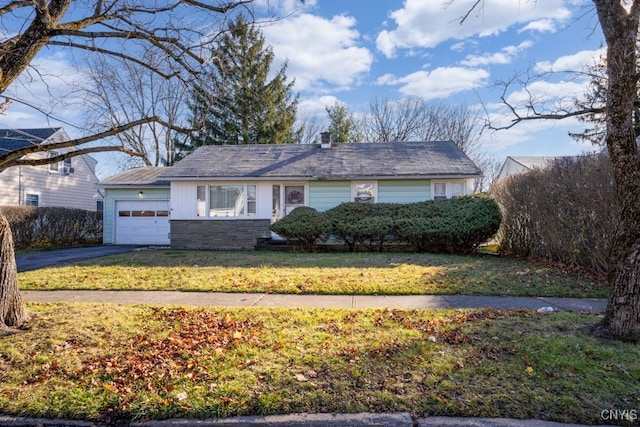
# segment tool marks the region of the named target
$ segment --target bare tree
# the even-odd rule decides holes
[[[365,140],[371,142],[397,142],[415,140],[420,139],[420,135],[427,117],[426,107],[425,102],[417,98],[405,98],[400,100],[382,99],[376,98],[369,103],[369,112],[363,119],[363,132]]]
[[[483,177],[475,181],[475,188],[477,192],[487,188],[494,177],[495,161],[483,150],[479,141],[480,132],[483,124],[476,112],[465,105],[448,104],[443,102],[429,102],[416,98],[406,98],[399,100],[382,100],[374,99],[370,104],[370,110],[360,125],[361,131],[367,141],[380,142],[395,142],[415,140],[424,141],[451,140],[477,164],[483,172]]]
[[[319,141],[320,135],[324,128],[324,121],[319,115],[313,114],[308,111],[298,111],[298,112],[294,126],[295,132],[301,136],[299,143],[306,144],[315,143]]]
[[[457,105],[440,102],[429,102],[416,98],[405,98],[398,100],[384,100],[374,99],[370,104],[370,112],[364,117],[363,130],[366,140],[374,142],[394,142],[416,140],[452,140],[466,153],[470,155],[479,149],[478,141],[481,123],[478,116],[465,105]]]
[[[249,7],[255,0],[160,0],[152,2],[144,0],[92,0],[80,2],[71,0],[12,0],[0,4],[0,28],[5,37],[0,43],[0,93],[4,94],[8,87],[31,67],[37,73],[33,66],[34,59],[45,48],[72,50],[77,57],[87,56],[117,59],[144,67],[168,79],[177,79],[185,82],[197,77],[203,60],[201,53],[208,52],[206,47],[221,30],[221,21],[229,13],[240,7]],[[150,123],[156,123],[171,127],[162,117],[146,113],[114,126],[98,130],[76,139],[44,145],[38,144],[8,153],[0,153],[0,170],[19,165],[41,165],[88,153],[116,151],[139,156],[143,154],[121,144],[109,145],[86,145]],[[14,270],[15,264],[13,244],[4,221],[0,219],[0,246],[2,253],[0,268],[0,330],[7,331],[21,327],[28,318],[21,301]],[[68,152],[49,158],[35,158],[27,155],[38,152],[56,150],[61,148],[72,148]],[[144,52],[155,52],[154,58],[163,58],[163,66],[159,68],[144,61]]]
[[[167,79],[145,66],[125,61],[111,61],[103,57],[92,58],[90,77],[93,88],[89,89],[88,122],[98,127],[118,127],[139,117],[150,116],[161,117],[169,126],[164,126],[157,122],[151,122],[115,135],[120,144],[140,154],[127,162],[127,166],[169,166],[173,164],[175,156],[175,141],[183,142],[187,138],[188,98],[188,87],[179,79]],[[144,59],[146,64],[154,64],[155,69],[162,69],[162,58],[154,58],[154,52],[148,51]]]
[[[634,123],[634,111],[637,97],[638,69],[637,55],[638,29],[640,22],[640,0],[592,0],[607,44],[606,52],[607,78],[604,111],[598,103],[571,109],[564,106],[554,110],[542,109],[533,97],[530,104],[523,109],[509,104],[503,95],[502,101],[514,116],[510,124],[498,128],[511,127],[528,120],[557,119],[603,113],[606,118],[604,140],[610,159],[615,183],[616,197],[620,207],[618,226],[612,239],[608,265],[609,298],[605,315],[597,332],[619,339],[638,341],[640,337],[640,159]],[[469,5],[469,11],[482,6],[485,2],[478,0]],[[464,24],[467,14],[459,21]]]

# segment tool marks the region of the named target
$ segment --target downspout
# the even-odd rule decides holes
[[[22,166],[20,165],[19,164],[18,169],[19,184],[18,187],[18,206],[19,206],[23,205],[22,188],[22,169],[21,171]]]

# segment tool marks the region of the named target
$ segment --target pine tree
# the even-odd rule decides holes
[[[357,124],[352,113],[350,113],[345,105],[336,102],[333,106],[327,107],[325,109],[329,118],[329,131],[333,142],[356,142],[363,139],[357,126]]]
[[[212,52],[212,64],[209,73],[211,85],[207,87],[198,86],[192,91],[191,107],[193,124],[202,126],[201,131],[194,133],[187,145],[178,147],[183,154],[203,145],[224,144],[276,144],[297,142],[300,136],[293,129],[297,110],[298,96],[293,94],[293,81],[289,82],[285,73],[287,65],[283,65],[273,78],[269,80],[271,66],[274,56],[272,49],[265,45],[265,40],[259,29],[249,23],[241,15],[230,24],[217,46]]]

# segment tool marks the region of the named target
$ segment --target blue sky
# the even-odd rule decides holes
[[[300,113],[325,116],[324,108],[340,101],[356,114],[368,111],[369,102],[375,99],[399,99],[406,96],[457,104],[464,103],[490,115],[497,122],[505,123],[510,118],[498,103],[503,90],[494,84],[530,69],[561,70],[581,70],[594,63],[602,52],[603,39],[592,4],[586,0],[484,0],[483,7],[471,13],[464,25],[457,22],[476,0],[306,0],[304,4],[296,0],[259,0],[256,17],[278,16],[283,18],[261,29],[279,62],[288,61],[287,75],[296,80],[295,88],[300,94]],[[505,131],[483,133],[481,139],[482,148],[490,155],[501,161],[508,155],[567,155],[580,153],[593,147],[576,143],[567,133],[584,127],[575,120],[561,121],[530,121]],[[50,93],[69,90],[70,83],[79,84],[84,80],[71,54],[48,49],[37,57],[37,69],[48,71],[37,78],[26,76],[12,94],[45,106]],[[566,100],[582,92],[587,81],[585,77],[559,74],[530,88],[536,96],[549,102],[558,99]],[[36,127],[60,124],[22,106],[12,106],[8,113],[0,117],[0,127]],[[67,121],[61,125],[73,136],[75,132],[70,125],[79,121],[78,107],[71,104],[55,106],[55,115]],[[514,104],[525,97],[522,87],[514,86],[503,94]]]
[[[474,0],[347,0],[307,0],[304,6],[291,0],[271,3],[272,8],[292,15],[263,30],[278,59],[288,59],[288,75],[295,78],[302,99],[301,108],[320,112],[337,101],[344,103],[353,112],[364,112],[374,98],[398,99],[409,95],[424,99],[466,104],[472,107],[483,106],[495,121],[504,123],[508,118],[498,104],[503,90],[494,84],[531,69],[579,71],[594,63],[602,52],[603,39],[591,1],[576,0],[488,0],[461,25],[458,18],[464,15]],[[558,155],[579,153],[593,147],[577,144],[567,133],[583,129],[576,120],[558,121],[540,121],[523,123],[507,131],[484,132],[481,140],[485,151],[499,159],[512,155]],[[533,86],[537,97],[569,99],[584,90],[586,78],[567,75],[555,75],[549,81]],[[504,95],[513,102],[523,99],[522,86],[514,86]]]

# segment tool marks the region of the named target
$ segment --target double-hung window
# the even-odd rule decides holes
[[[450,198],[455,197],[464,196],[466,192],[465,189],[465,182],[458,180],[452,180],[448,181],[437,181],[433,183],[433,199],[437,200]]]
[[[59,170],[59,162],[53,162],[48,165],[48,170],[51,172],[58,172]],[[58,156],[59,153],[56,151],[50,151],[48,155],[49,158],[53,158]]]
[[[242,218],[255,216],[257,212],[256,199],[256,185],[250,184],[223,184],[219,185],[197,186],[196,213],[198,217],[221,218]]]
[[[38,207],[39,205],[39,195],[35,194],[26,194],[25,197],[25,206],[31,206]]]

